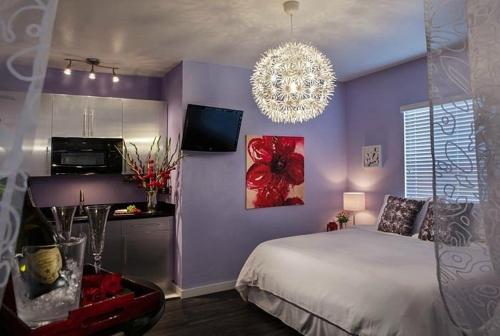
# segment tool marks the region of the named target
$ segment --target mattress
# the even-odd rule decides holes
[[[450,319],[440,296],[436,274],[433,243],[398,235],[360,229],[349,229],[338,231],[277,239],[260,244],[250,255],[240,273],[236,286],[243,299],[255,304],[305,335],[363,335],[448,336],[462,335]]]

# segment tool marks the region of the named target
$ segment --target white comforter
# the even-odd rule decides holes
[[[277,239],[260,244],[251,254],[245,264],[235,286],[245,300],[250,286],[255,286],[295,305],[353,334],[360,335],[396,335],[435,336],[460,335],[448,316],[439,293],[433,244],[413,238],[361,229],[349,229],[340,231]]]

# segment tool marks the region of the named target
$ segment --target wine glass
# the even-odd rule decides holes
[[[96,274],[98,273],[101,267],[102,258],[102,254],[104,247],[105,236],[105,232],[108,216],[111,206],[109,205],[92,205],[88,206],[85,206],[85,210],[88,216],[89,226],[89,235],[93,257],[94,257],[94,266]]]
[[[65,242],[69,241],[71,237],[72,226],[76,208],[75,206],[53,206],[51,209],[56,225],[56,233],[59,239],[61,239]]]

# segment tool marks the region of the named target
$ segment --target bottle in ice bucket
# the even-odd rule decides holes
[[[55,289],[65,286],[67,282],[60,274],[63,264],[63,260],[59,248],[55,245],[57,241],[55,232],[45,216],[35,204],[31,192],[31,187],[28,185],[24,200],[20,230],[16,249],[17,253],[22,253],[22,248],[26,246],[40,246],[35,252],[28,255],[19,262],[19,271],[26,286],[28,298],[33,299],[49,292]]]

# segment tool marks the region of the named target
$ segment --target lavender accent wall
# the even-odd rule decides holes
[[[122,176],[118,175],[92,175],[90,176],[69,176],[37,177],[32,179],[32,183],[33,195],[38,206],[43,207],[53,206],[74,205],[78,204],[79,200],[79,189],[85,193],[85,204],[97,204],[139,202],[144,202],[146,198],[144,191],[140,190],[135,184],[124,182]]]
[[[253,100],[249,82],[251,71],[243,68],[191,62],[182,62],[182,109],[175,108],[175,113],[183,113],[172,120],[174,111],[169,109],[169,131],[180,130],[186,105],[190,103],[244,110],[244,115],[237,152],[231,153],[192,153],[184,160],[182,168],[182,188],[180,214],[182,232],[181,237],[182,255],[179,261],[182,275],[178,283],[182,288],[189,288],[236,279],[244,262],[253,249],[261,242],[282,237],[323,231],[327,222],[331,220],[337,210],[341,208],[342,193],[346,186],[345,126],[344,85],[340,84],[332,101],[323,115],[305,124],[287,125],[273,123],[260,113]],[[305,136],[305,206],[245,210],[245,138],[247,134],[294,135]]]
[[[167,131],[170,136],[174,138],[181,134],[182,130],[184,111],[182,99],[183,95],[183,65],[180,63],[166,74],[163,79],[164,96],[167,103],[167,112],[168,120]],[[176,204],[176,215],[175,232],[176,236],[175,243],[175,254],[174,277],[175,283],[180,284],[182,283],[182,220],[182,204],[181,189],[182,185],[181,180],[182,163],[181,161],[180,168],[172,172],[171,178],[172,196],[171,201]]]
[[[88,78],[88,72],[80,71],[72,71],[71,76],[64,75],[61,69],[48,68],[43,91],[46,93],[52,93],[76,95],[83,95],[124,98],[137,99],[158,100],[162,100],[162,79],[157,77],[132,76],[128,75],[120,75],[120,83],[112,83],[112,75],[107,73],[97,73],[95,81]]]
[[[124,98],[154,100],[163,100],[162,78],[155,77],[120,75],[120,83],[112,83],[112,78],[111,74],[105,73],[97,73],[95,81],[88,78],[88,72],[73,70],[71,76],[64,75],[61,69],[48,68],[47,71],[43,89],[43,93],[48,93],[78,95],[83,95]],[[0,65],[0,90],[25,90],[27,83],[19,80],[11,75],[4,65]],[[20,70],[24,74],[30,74],[30,68],[23,68],[19,66]]]
[[[357,215],[357,223],[374,223],[385,194],[404,195],[404,145],[403,116],[400,110],[400,106],[426,101],[428,97],[427,84],[427,65],[425,57],[395,67],[350,81],[345,84],[346,94],[347,146],[347,163],[348,175],[347,190],[352,191],[365,191],[367,211]],[[377,145],[382,144],[383,160],[383,168],[362,168],[361,151],[363,145]]]

